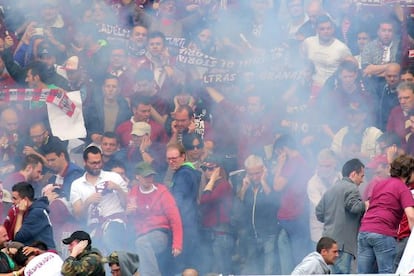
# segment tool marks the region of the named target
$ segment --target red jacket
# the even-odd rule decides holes
[[[180,214],[175,201],[168,189],[163,184],[155,184],[156,190],[148,194],[143,194],[140,190],[138,185],[134,186],[128,196],[128,204],[134,204],[138,207],[134,213],[130,215],[130,220],[134,223],[136,232],[138,236],[145,234],[154,230],[161,229],[171,230],[173,239],[172,244],[172,248],[182,250],[183,238],[183,232]]]
[[[230,212],[232,208],[232,188],[228,181],[223,178],[216,181],[214,188],[211,192],[209,191],[204,191],[200,199],[200,205],[202,217],[202,225],[205,227],[212,227],[217,226],[221,224],[225,224],[230,222]]]

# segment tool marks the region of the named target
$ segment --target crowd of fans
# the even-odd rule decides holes
[[[307,269],[296,267],[305,258],[326,262],[318,271],[342,273],[355,272],[353,262],[363,256],[364,273],[393,273],[397,267],[409,235],[412,218],[408,211],[401,227],[378,233],[398,238],[398,245],[388,244],[394,250],[390,255],[377,257],[377,270],[366,269],[372,260],[357,241],[362,215],[368,210],[360,235],[374,231],[378,214],[367,209],[370,203],[378,206],[379,183],[390,176],[399,178],[395,185],[406,193],[404,184],[412,182],[408,174],[414,170],[413,160],[405,154],[414,154],[414,70],[409,66],[412,58],[414,11],[403,4],[364,5],[364,1],[278,0],[99,0],[90,1],[22,0],[12,3],[0,0],[0,176],[2,182],[0,275],[83,275],[87,271],[94,271],[92,275],[105,275],[104,262],[113,275],[135,275],[139,269],[140,275],[192,275],[212,273],[235,274],[299,274]],[[392,222],[402,220],[403,210],[396,209]],[[344,194],[346,204],[331,206]],[[412,199],[404,198],[403,206],[414,206]],[[382,259],[393,259],[392,265],[382,266]],[[66,116],[65,120],[55,120],[59,112]],[[406,170],[403,174],[394,170],[400,165]]]

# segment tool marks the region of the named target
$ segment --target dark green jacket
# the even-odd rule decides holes
[[[67,276],[84,276],[88,275],[101,276],[105,276],[105,272],[102,260],[102,256],[99,251],[95,249],[85,250],[80,255],[75,258],[71,257],[66,258],[62,266],[62,272],[61,270],[62,275]]]

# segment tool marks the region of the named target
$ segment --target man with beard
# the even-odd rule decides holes
[[[83,154],[84,164],[86,173],[72,183],[70,198],[73,208],[73,213],[76,218],[86,223],[90,230],[90,232],[94,238],[102,238],[102,243],[108,251],[122,249],[123,244],[122,237],[126,236],[125,214],[124,213],[126,204],[127,188],[127,184],[119,174],[102,170],[102,154],[99,148],[95,146],[91,146],[86,148]]]
[[[392,62],[399,63],[400,56],[399,55],[399,41],[395,38],[394,34],[395,32],[393,22],[386,20],[382,19],[379,24],[377,31],[377,38],[372,41],[365,46],[363,51],[361,54],[361,60],[363,71],[364,76],[376,76],[383,77],[388,64]]]
[[[11,191],[12,186],[18,182],[25,181],[33,184],[35,182],[41,180],[42,176],[42,171],[44,163],[42,159],[38,156],[33,154],[28,154],[24,159],[21,164],[20,170],[14,173],[7,176],[4,181],[3,185],[6,190]]]

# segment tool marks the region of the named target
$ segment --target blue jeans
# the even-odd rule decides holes
[[[280,260],[282,268],[281,274],[289,274],[293,271],[294,267],[300,263],[305,256],[314,250],[311,247],[310,233],[309,226],[309,220],[306,216],[302,216],[292,220],[279,220],[279,222],[282,227],[283,231],[280,232],[281,237],[279,237],[279,248]]]
[[[332,267],[332,273],[335,274],[351,274],[351,263],[354,256],[352,254],[342,251],[341,251],[338,258],[337,259]]]
[[[375,273],[375,262],[378,266],[378,274],[394,273],[394,261],[396,254],[396,239],[393,237],[375,233],[365,232],[360,232],[358,235],[358,273],[362,274],[366,274]]]
[[[291,257],[292,255],[292,250],[290,244],[289,237],[287,233],[283,228],[279,233],[278,239],[277,240],[278,244],[278,248],[280,259],[280,273],[283,275],[290,275],[293,270],[295,266],[293,265],[293,261]]]
[[[247,251],[246,262],[242,268],[241,274],[266,274],[270,275],[275,273],[276,265],[276,234],[270,234],[264,235],[258,238],[252,237],[249,238]]]
[[[228,233],[218,233],[213,231],[207,228],[206,231],[203,231],[202,247],[202,251],[203,261],[201,264],[201,272],[204,274],[210,272],[219,272],[227,275],[232,273],[232,257],[234,246],[234,239],[232,234]]]
[[[396,271],[400,262],[407,244],[408,240],[409,237],[407,237],[400,240],[397,242],[396,253],[396,257],[394,261],[394,272]]]

